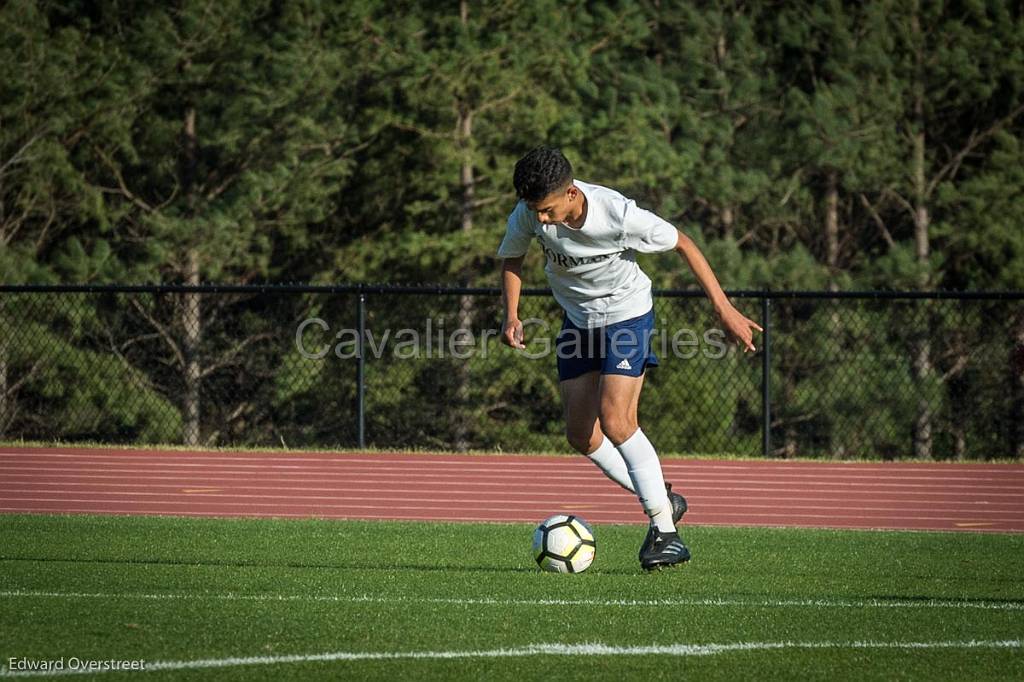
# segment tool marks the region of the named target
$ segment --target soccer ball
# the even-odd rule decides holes
[[[587,569],[595,558],[596,546],[593,531],[583,519],[572,515],[554,515],[541,522],[536,529],[533,536],[533,555],[541,569],[552,572],[565,573],[578,573]]]

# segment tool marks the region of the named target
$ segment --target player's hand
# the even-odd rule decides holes
[[[763,328],[739,312],[735,307],[729,305],[718,314],[726,332],[742,347],[744,353],[748,351],[754,352],[756,349],[753,343],[753,330],[763,332]]]
[[[502,336],[502,342],[513,348],[520,349],[525,349],[523,324],[518,318],[505,321]]]

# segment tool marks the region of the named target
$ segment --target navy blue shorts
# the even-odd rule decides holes
[[[642,375],[648,366],[658,366],[658,358],[650,346],[654,328],[654,315],[653,309],[646,314],[606,326],[592,329],[582,329],[576,326],[566,316],[556,342],[556,352],[559,381],[572,379],[592,371],[598,371],[602,374],[616,374],[637,377]]]

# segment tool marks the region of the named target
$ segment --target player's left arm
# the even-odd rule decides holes
[[[763,331],[762,327],[739,312],[731,303],[719,283],[708,262],[692,239],[677,230],[678,235],[675,250],[688,265],[700,283],[713,305],[725,329],[743,348],[744,352],[756,350],[753,341],[753,330]]]

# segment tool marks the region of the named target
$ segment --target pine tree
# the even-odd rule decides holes
[[[904,84],[899,132],[904,140],[900,154],[906,172],[900,183],[889,191],[904,210],[912,231],[917,272],[916,287],[933,287],[942,282],[941,255],[951,217],[945,207],[955,203],[963,176],[996,134],[1016,124],[1024,113],[1017,86],[1006,92],[1002,86],[1020,81],[1019,37],[1021,20],[1000,3],[971,3],[959,8],[935,2],[917,0],[909,4],[895,3],[891,8],[895,73]],[[937,373],[931,339],[935,324],[922,325],[912,340],[913,373],[921,394],[914,429],[914,448],[917,458],[933,457],[933,414],[926,396],[935,394],[935,388],[954,375]]]
[[[38,123],[26,122],[18,137],[3,146],[14,156],[29,143],[46,142],[66,168],[66,179],[35,189],[21,178],[17,187],[43,239],[64,186],[87,198],[85,209],[57,216],[67,233],[50,257],[52,277],[84,275],[94,279],[196,283],[228,279],[239,282],[267,279],[296,256],[280,256],[281,249],[318,251],[309,231],[332,215],[342,188],[355,169],[353,155],[374,133],[373,122],[358,109],[350,95],[363,77],[356,59],[363,28],[359,6],[338,7],[311,2],[219,3],[185,2],[179,5],[48,7],[12,19],[26,31],[37,31],[19,43],[26,59],[44,60],[28,47],[53,48],[64,71],[83,92],[68,94],[70,114],[47,108]],[[155,299],[126,300],[149,331],[126,344],[167,355],[180,373],[180,389],[164,386],[168,394],[181,396],[186,443],[202,441],[201,384],[216,374],[239,363],[246,349],[269,339],[268,329],[248,329],[231,339],[208,325],[242,302],[236,297],[217,297],[205,311],[197,294],[187,294],[179,307],[157,307]],[[64,138],[55,138],[53,127],[67,118],[74,124]],[[103,257],[102,270],[88,266],[74,255]],[[161,339],[163,351],[134,343],[144,337]],[[24,90],[46,106],[45,97],[32,91],[32,80],[22,77]],[[152,366],[153,355],[144,353],[136,362]],[[35,112],[30,104],[19,101],[20,111]]]

